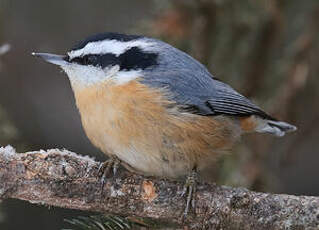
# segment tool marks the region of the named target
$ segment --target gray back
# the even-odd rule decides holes
[[[242,116],[257,115],[267,119],[273,119],[248,99],[241,95],[228,85],[214,78],[203,65],[187,54],[173,47],[168,44],[158,40],[152,39],[154,41],[159,45],[154,48],[160,50],[158,60],[159,64],[155,67],[144,70],[144,76],[141,82],[153,88],[166,88],[172,98],[178,105],[195,113],[203,115],[221,115]]]

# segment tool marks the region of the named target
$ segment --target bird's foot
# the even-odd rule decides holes
[[[184,212],[182,216],[182,220],[184,220],[184,218],[186,218],[189,212],[191,206],[195,211],[196,203],[196,196],[197,178],[197,174],[196,170],[192,170],[192,171],[187,178],[185,183],[184,186],[181,196],[186,197],[186,206]]]
[[[108,160],[100,164],[98,171],[98,175],[101,179],[101,183],[102,189],[103,191],[103,188],[106,182],[106,178],[112,173],[113,175],[114,177],[116,174],[118,169],[121,162],[116,156],[111,156]],[[112,172],[110,171],[112,170]]]

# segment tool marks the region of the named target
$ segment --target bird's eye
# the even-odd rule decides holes
[[[90,65],[97,66],[98,64],[98,56],[96,55],[86,55],[82,57],[77,57],[72,59],[71,62],[73,62],[77,63],[81,65]]]
[[[93,66],[97,65],[98,59],[99,58],[95,55],[87,55],[86,58],[86,64],[89,65],[95,65]]]

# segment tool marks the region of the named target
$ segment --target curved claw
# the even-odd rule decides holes
[[[196,199],[195,197],[196,193],[197,177],[197,173],[194,169],[187,178],[185,183],[183,189],[181,196],[185,196],[187,193],[186,201],[186,205],[185,209],[183,213],[182,219],[184,219],[188,215],[190,208],[190,204],[195,210],[196,203]]]
[[[104,162],[100,164],[98,171],[98,176],[101,177],[101,193],[103,189],[106,182],[106,178],[110,173],[112,167],[113,176],[115,176],[117,172],[119,166],[121,162],[117,157],[111,157],[111,158]]]

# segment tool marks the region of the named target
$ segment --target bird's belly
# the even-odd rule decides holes
[[[128,86],[119,86],[100,91],[94,89],[84,95],[76,93],[77,104],[80,111],[83,126],[89,138],[93,144],[109,155],[114,155],[134,169],[144,174],[162,177],[175,178],[181,177],[188,174],[194,168],[201,170],[210,166],[217,156],[226,151],[232,144],[238,135],[234,131],[233,122],[222,117],[213,119],[214,118],[178,112],[167,109],[169,102],[164,99],[158,92],[151,91],[144,86],[135,82]]]
[[[85,132],[94,145],[101,149],[107,155],[114,155],[131,167],[132,169],[145,175],[156,176],[168,178],[177,178],[188,174],[195,165],[196,155],[192,152],[187,147],[183,147],[188,141],[189,145],[192,140],[177,140],[171,137],[165,137],[167,134],[164,129],[156,124],[156,122],[148,124],[148,127],[141,127],[141,123],[127,121],[124,126],[119,126],[113,123],[115,121],[95,120],[91,118],[90,121],[83,121]],[[169,128],[166,124],[165,129]],[[102,123],[103,129],[100,128]]]
[[[172,159],[169,159],[162,154],[157,152],[155,149],[151,152],[146,152],[145,149],[133,147],[129,148],[125,148],[115,152],[115,155],[124,162],[129,165],[128,170],[132,169],[137,172],[141,173],[144,175],[155,176],[167,178],[179,178],[186,175],[190,172],[192,163],[184,155],[178,156],[174,153],[169,157]],[[180,160],[176,160],[177,157]]]

